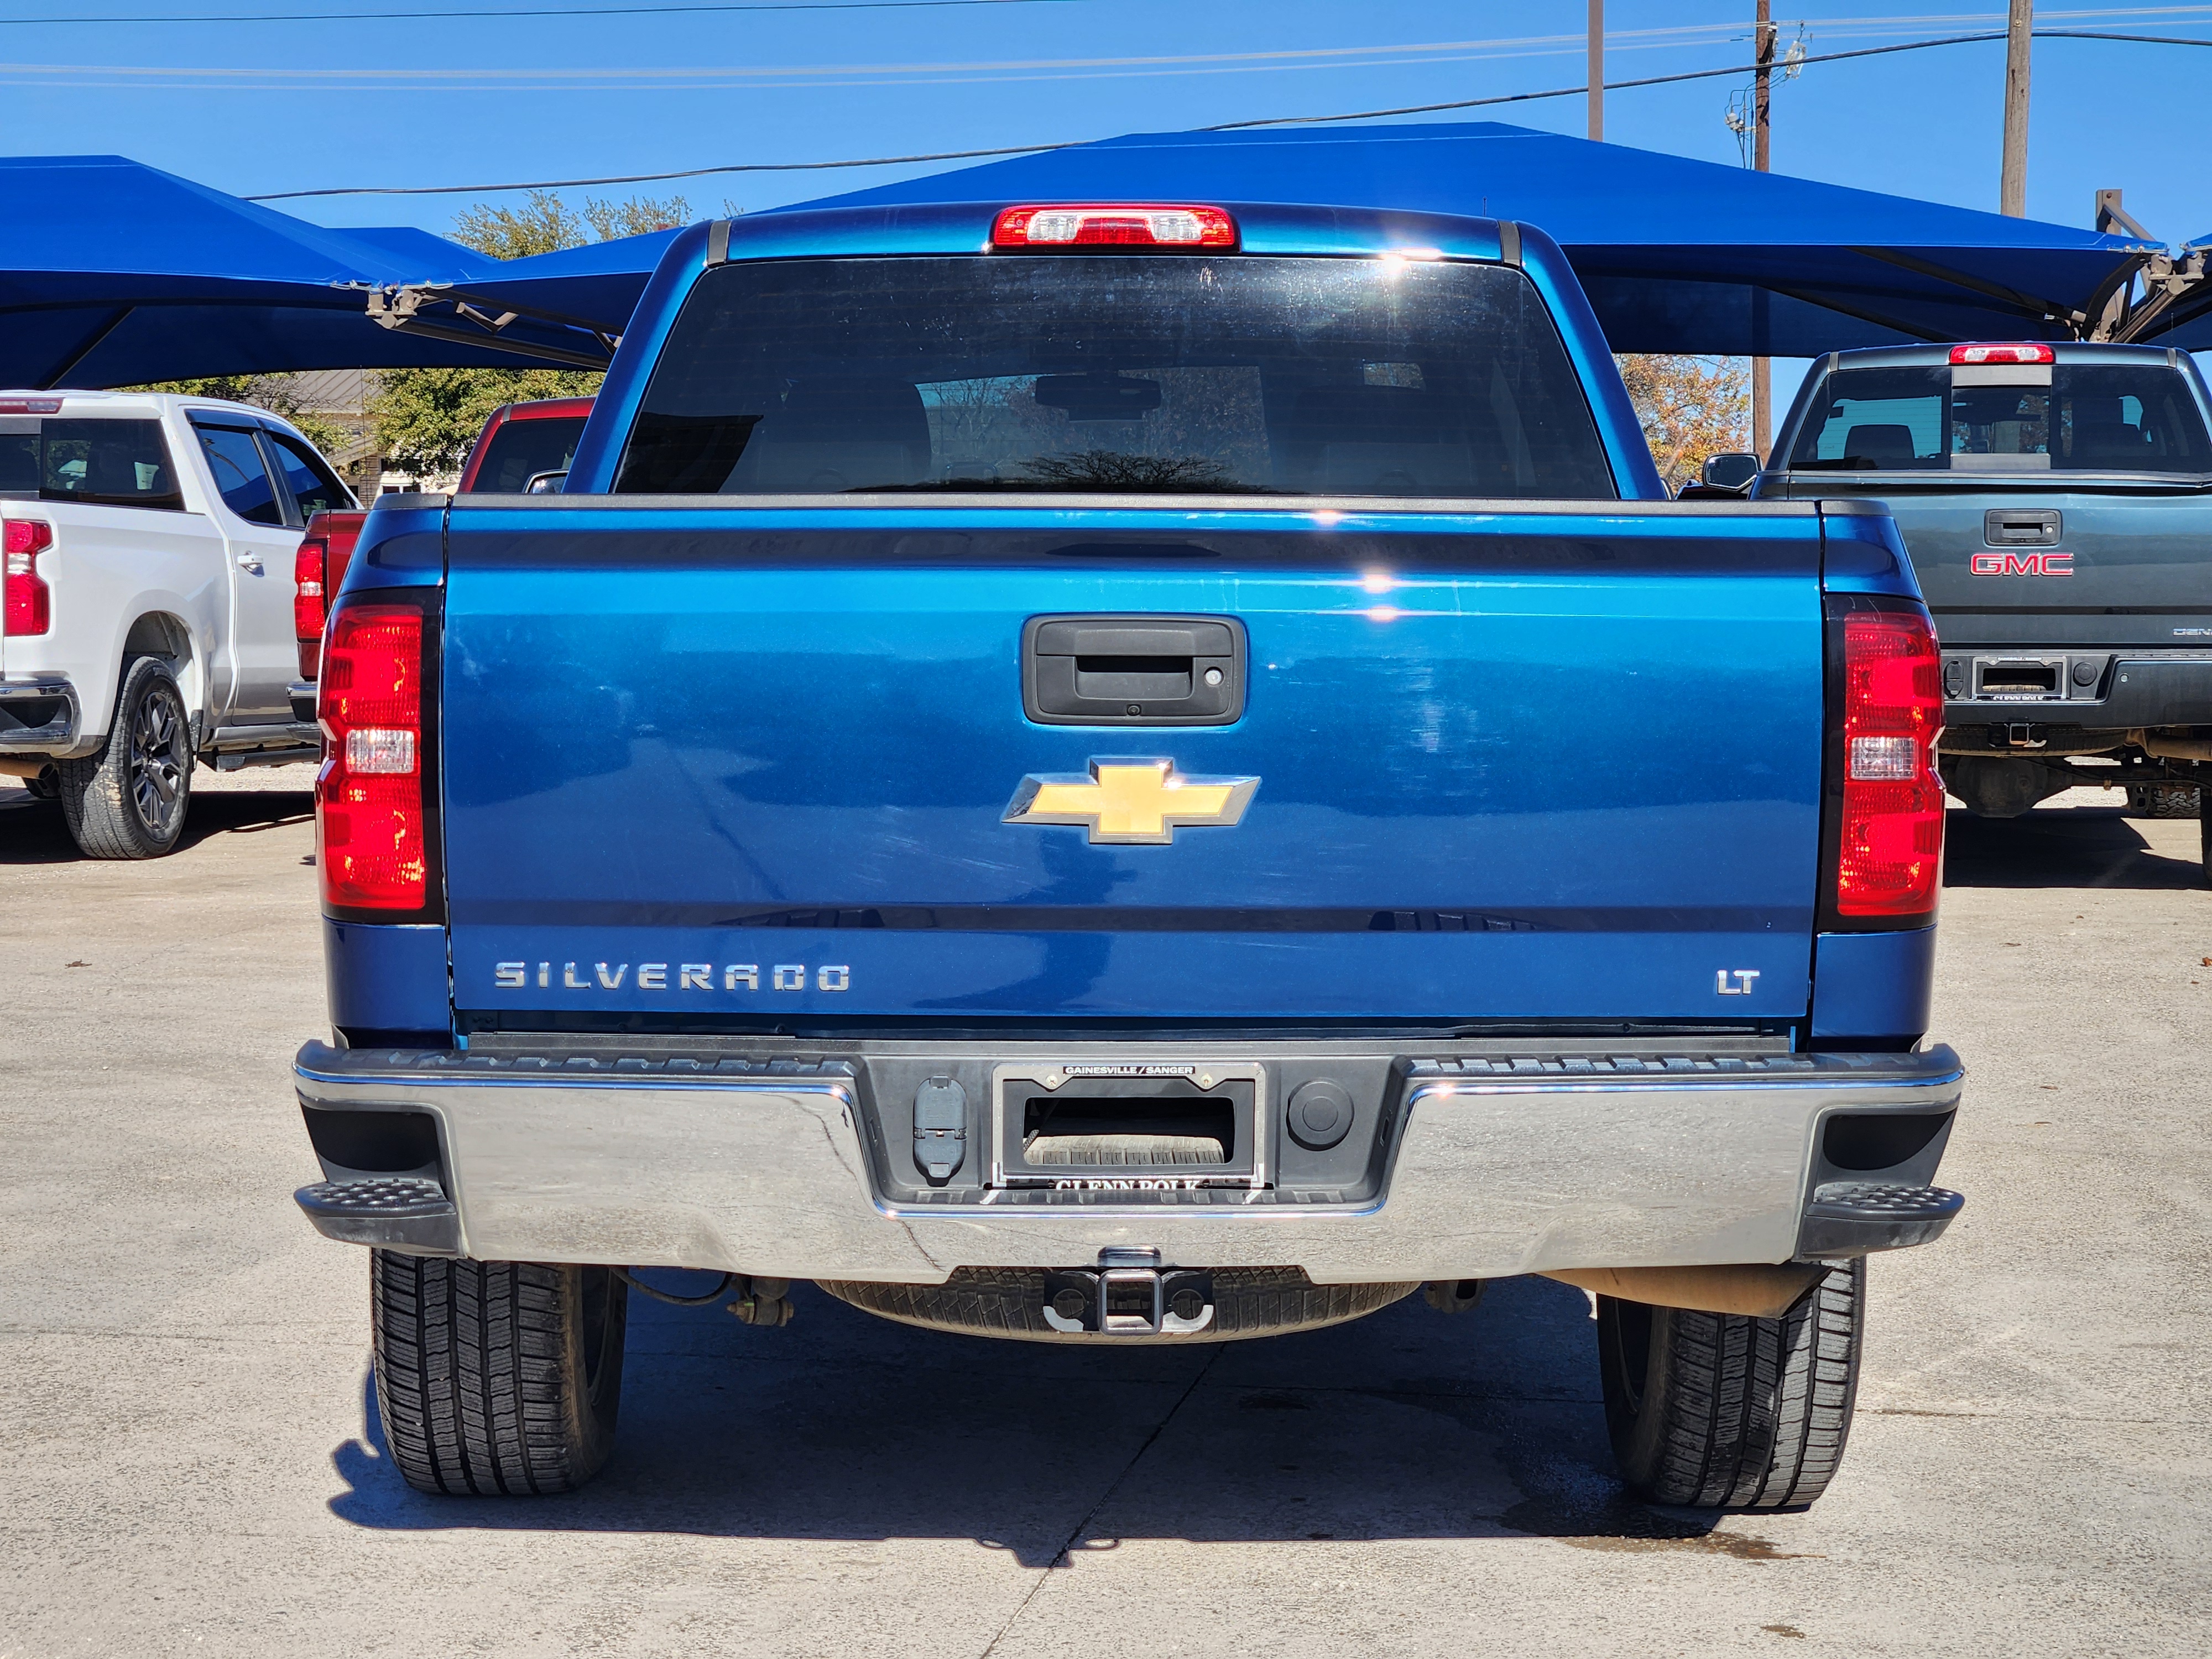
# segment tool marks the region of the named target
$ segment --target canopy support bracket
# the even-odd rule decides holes
[[[367,314],[380,325],[396,331],[489,348],[521,356],[592,370],[605,370],[620,343],[621,335],[585,320],[520,305],[507,304],[438,284],[372,289],[367,296]],[[507,331],[523,319],[550,325],[580,337],[576,347],[520,337]],[[441,316],[434,308],[451,307]]]
[[[2171,311],[2187,301],[2212,301],[2212,289],[2206,286],[2212,275],[2205,250],[2189,248],[2179,259],[2167,255],[2153,256],[2141,269],[2145,289],[2142,299],[2126,309],[2113,324],[2106,337],[2118,343],[2136,342]],[[2193,315],[2206,307],[2193,302],[2186,307]]]

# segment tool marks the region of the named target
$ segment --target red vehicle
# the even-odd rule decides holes
[[[495,409],[473,446],[463,467],[456,493],[522,493],[542,473],[566,471],[594,400],[585,397],[509,404]],[[329,599],[338,592],[366,514],[359,511],[328,511],[312,515],[296,554],[295,614],[301,679],[289,688],[295,719],[313,720],[322,638]]]
[[[534,477],[567,471],[594,400],[590,397],[515,403],[495,409],[466,459],[456,493],[524,493]]]

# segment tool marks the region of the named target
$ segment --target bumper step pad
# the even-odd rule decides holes
[[[461,1253],[457,1206],[436,1181],[422,1177],[380,1176],[354,1180],[318,1182],[298,1189],[295,1199],[318,1231],[334,1240],[417,1254],[457,1256]]]
[[[1941,1188],[1868,1182],[1828,1182],[1817,1188],[1804,1212],[1797,1253],[1801,1258],[1838,1257],[1924,1244],[1939,1237],[1965,1206],[1962,1194]]]

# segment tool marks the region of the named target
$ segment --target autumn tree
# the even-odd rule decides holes
[[[1670,492],[1700,476],[1704,460],[1715,454],[1747,452],[1751,448],[1749,373],[1744,359],[1682,354],[1620,355],[1616,360],[1659,472]]]
[[[597,370],[515,368],[384,370],[369,410],[380,446],[402,466],[431,473],[455,471],[492,410],[507,403],[595,394],[603,377]],[[453,240],[495,258],[512,259],[657,230],[690,222],[691,205],[681,195],[664,199],[636,198],[618,203],[590,198],[579,211],[547,191],[533,191],[521,208],[480,206],[464,212],[454,221]]]

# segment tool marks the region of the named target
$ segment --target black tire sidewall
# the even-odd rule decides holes
[[[189,716],[177,681],[167,665],[157,658],[141,656],[130,659],[125,668],[107,738],[96,756],[58,764],[58,781],[68,826],[83,851],[102,857],[150,858],[164,855],[177,847],[189,817],[192,774],[195,763]],[[169,702],[183,737],[178,806],[173,824],[165,836],[148,826],[137,809],[131,772],[131,729],[143,705],[156,696]]]
[[[1601,1296],[1598,1298],[1597,1322],[1606,1419],[1616,1460],[1627,1482],[1640,1490],[1651,1489],[1662,1472],[1667,1426],[1669,1417],[1672,1344],[1678,1310]],[[1649,1320],[1647,1352],[1640,1377],[1627,1376],[1629,1352],[1633,1345],[1626,1324]]]

